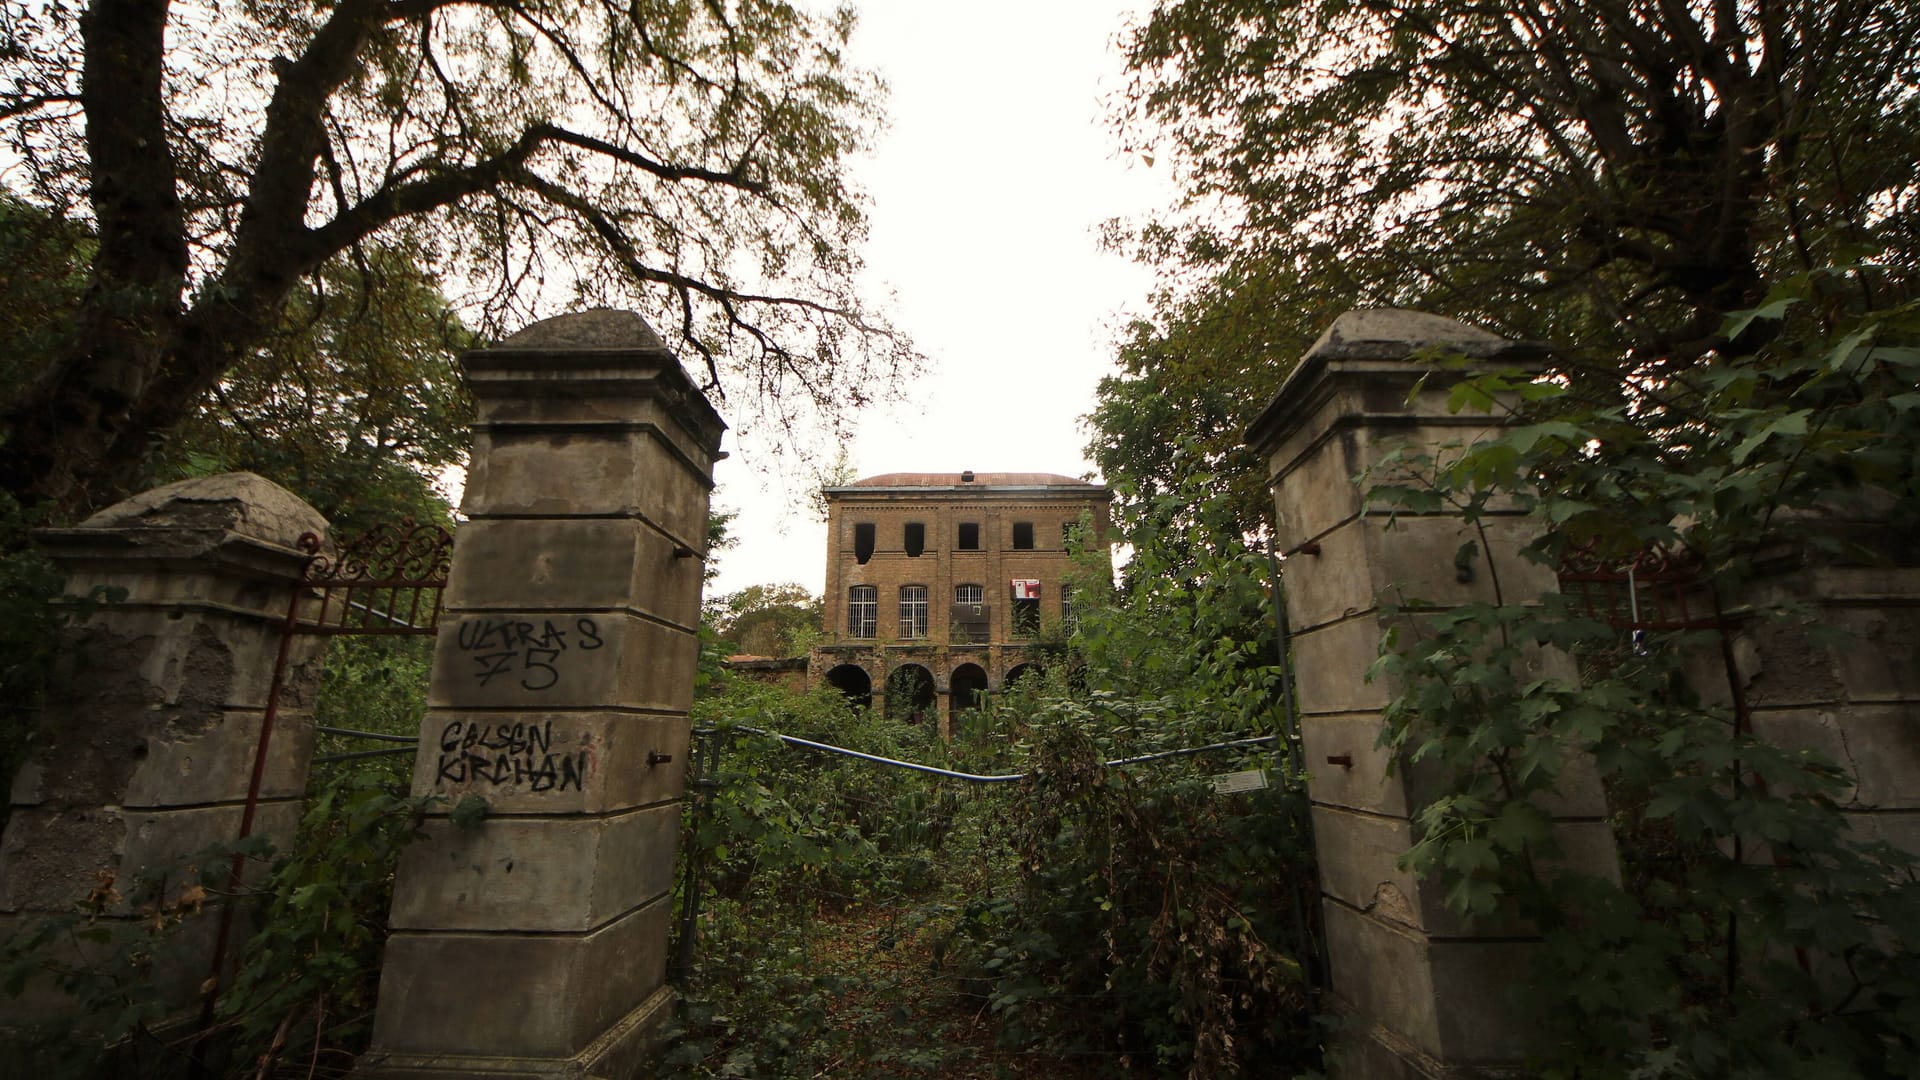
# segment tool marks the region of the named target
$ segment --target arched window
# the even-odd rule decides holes
[[[955,592],[954,603],[964,605],[977,605],[985,602],[983,586],[979,584],[960,584],[955,586]]]
[[[900,588],[899,599],[899,619],[900,637],[904,639],[925,638],[928,631],[928,588],[923,585],[907,585]]]
[[[848,603],[848,631],[850,636],[856,638],[873,638],[877,636],[877,587],[870,585],[856,585],[849,588]]]

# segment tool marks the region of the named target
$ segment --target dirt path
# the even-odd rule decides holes
[[[1095,1061],[1004,1049],[997,1045],[998,1023],[983,994],[934,964],[934,943],[939,931],[923,925],[911,927],[905,909],[864,909],[823,917],[819,956],[828,972],[849,977],[860,988],[842,996],[830,1012],[829,1021],[850,1045],[868,1048],[864,1061],[851,1052],[815,1075],[840,1080],[901,1077],[982,1080],[1032,1076],[1063,1080],[1093,1080],[1100,1075]]]

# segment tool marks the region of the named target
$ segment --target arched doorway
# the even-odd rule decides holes
[[[917,724],[923,722],[932,716],[937,694],[932,673],[921,665],[908,663],[897,666],[887,677],[885,692],[885,707],[889,718]]]
[[[949,702],[949,730],[954,738],[977,737],[982,730],[978,718],[985,705],[988,680],[985,670],[976,664],[966,663],[954,669],[950,677]]]
[[[872,688],[871,678],[863,668],[852,664],[841,664],[826,672],[826,682],[841,692],[854,707],[865,708],[871,704]]]
[[[1026,678],[1039,674],[1039,668],[1033,663],[1023,663],[1015,666],[1007,671],[1003,684],[1004,688],[1010,689]]]

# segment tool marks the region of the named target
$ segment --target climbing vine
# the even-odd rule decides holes
[[[1482,920],[1526,919],[1543,940],[1515,1004],[1534,1009],[1544,1077],[1920,1076],[1920,892],[1914,855],[1886,843],[1840,812],[1853,777],[1816,751],[1757,733],[1739,708],[1717,628],[1632,633],[1569,596],[1503,597],[1435,612],[1410,601],[1389,613],[1395,624],[1372,675],[1396,688],[1383,739],[1404,767],[1432,772],[1439,792],[1418,811],[1408,866],[1440,884],[1449,909]],[[1694,594],[1733,604],[1790,567],[1912,565],[1920,479],[1920,310],[1912,306],[1854,314],[1822,305],[1827,277],[1803,275],[1727,325],[1724,341],[1764,340],[1753,350],[1725,350],[1691,369],[1593,391],[1592,373],[1479,372],[1452,389],[1450,407],[1513,410],[1499,437],[1429,455],[1394,455],[1372,474],[1371,496],[1402,513],[1453,509],[1483,538],[1499,514],[1523,510],[1539,534],[1521,554],[1556,569],[1572,556],[1625,563],[1654,550],[1694,570]],[[1605,789],[1619,878],[1574,870],[1569,831],[1554,825],[1544,807],[1558,794],[1596,780]],[[1847,647],[1847,635],[1804,603],[1762,602],[1741,607],[1739,634],[1802,641],[1802,651]]]

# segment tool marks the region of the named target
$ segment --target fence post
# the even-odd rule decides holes
[[[145,492],[99,512],[76,527],[42,530],[35,538],[67,575],[66,592],[82,597],[98,589],[125,591],[121,599],[97,607],[72,628],[39,718],[37,750],[14,779],[11,815],[0,849],[0,941],[17,928],[97,904],[116,941],[65,959],[98,963],[121,941],[143,932],[135,879],[173,866],[158,900],[172,905],[199,880],[178,864],[198,851],[238,839],[242,821],[284,850],[297,828],[313,745],[311,706],[323,641],[291,640],[288,669],[269,739],[265,714],[293,591],[308,557],[295,547],[302,533],[325,533],[326,519],[299,498],[259,476],[238,473],[183,481]],[[150,971],[134,978],[157,993],[173,1025],[188,1020],[209,975],[221,919],[199,914],[167,934]],[[73,1002],[43,982],[7,1006],[4,1026],[17,1031],[53,1021],[70,1025]]]
[[[436,648],[429,704],[415,767],[414,792],[445,799],[399,867],[373,1040],[360,1071],[371,1076],[444,1077],[631,1076],[641,1069],[671,999],[665,984],[673,874],[695,667],[711,473],[724,425],[673,356],[636,314],[602,309],[546,320],[463,360],[478,406],[474,450]],[[478,798],[488,807],[484,822],[455,824],[461,805]]]
[[[1433,346],[1504,365],[1530,361],[1537,351],[1455,321],[1412,311],[1374,310],[1343,314],[1305,355],[1248,434],[1249,443],[1267,459],[1276,512],[1276,544],[1287,552],[1284,593],[1294,659],[1295,692],[1319,866],[1333,1005],[1356,1021],[1335,1046],[1335,1074],[1355,1078],[1441,1077],[1484,1066],[1518,1066],[1526,1056],[1527,1034],[1512,1012],[1508,989],[1525,972],[1530,944],[1523,927],[1464,923],[1444,908],[1438,890],[1395,865],[1412,843],[1411,817],[1426,799],[1419,770],[1400,765],[1389,775],[1390,753],[1377,744],[1393,688],[1365,678],[1385,633],[1382,599],[1416,599],[1434,609],[1494,599],[1488,573],[1461,573],[1453,553],[1480,535],[1456,513],[1401,514],[1389,530],[1385,511],[1369,506],[1360,476],[1396,447],[1435,452],[1448,443],[1470,443],[1500,420],[1480,414],[1450,414],[1443,372],[1413,357]],[[1569,770],[1576,779],[1550,809],[1569,864],[1592,873],[1613,874],[1616,863],[1602,792],[1593,771]],[[1526,518],[1494,516],[1479,566],[1498,561],[1505,602],[1523,603],[1558,588],[1552,572],[1515,556],[1533,534]]]

